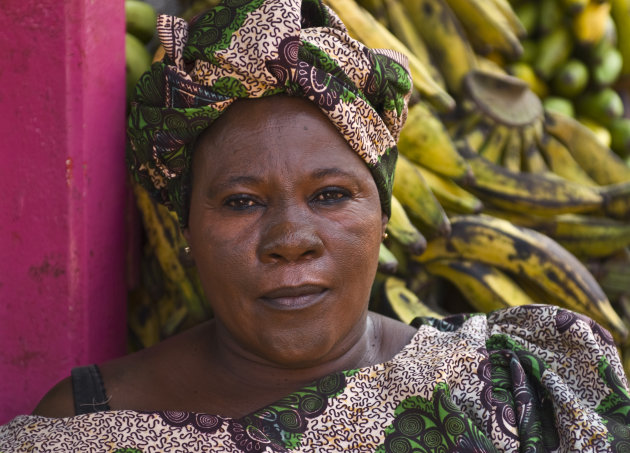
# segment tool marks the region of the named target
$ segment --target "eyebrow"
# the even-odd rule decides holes
[[[221,192],[227,190],[236,185],[252,185],[250,186],[258,185],[264,182],[264,178],[250,175],[241,175],[230,177],[226,180],[216,184],[213,188],[212,192]],[[356,174],[334,167],[330,168],[323,168],[315,170],[309,177],[315,180],[320,180],[330,176],[344,177],[356,179]]]

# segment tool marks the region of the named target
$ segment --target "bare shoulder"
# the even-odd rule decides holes
[[[33,415],[39,415],[47,417],[56,418],[70,417],[75,415],[71,378],[67,377],[55,385],[41,400],[33,411]]]

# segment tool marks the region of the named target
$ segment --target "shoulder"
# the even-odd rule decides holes
[[[75,415],[71,378],[67,377],[58,383],[43,397],[34,410],[32,414],[48,417],[57,418],[70,417]]]

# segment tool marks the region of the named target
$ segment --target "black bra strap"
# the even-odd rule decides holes
[[[75,412],[76,415],[92,413],[109,410],[108,399],[105,390],[101,374],[96,364],[87,366],[74,368],[71,370],[71,374]]]

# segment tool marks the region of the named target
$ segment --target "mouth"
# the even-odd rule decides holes
[[[293,310],[306,308],[319,302],[329,290],[323,286],[308,284],[303,285],[277,288],[266,293],[258,299],[277,309],[284,310]]]

